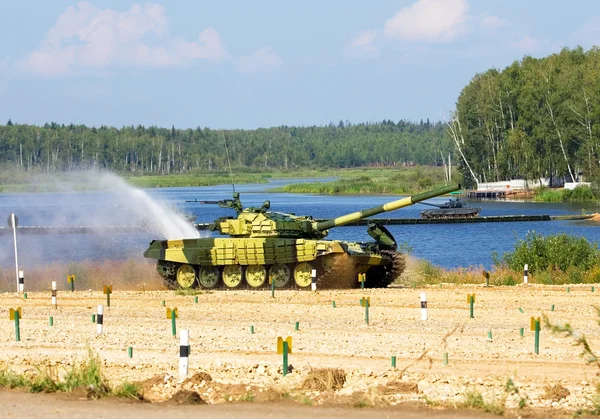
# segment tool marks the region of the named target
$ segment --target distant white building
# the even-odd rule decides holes
[[[540,180],[536,180],[514,179],[505,181],[493,182],[487,182],[477,183],[477,191],[509,191],[524,190],[534,188],[538,188],[541,186],[549,186],[550,181],[549,178],[543,178]],[[552,181],[552,187],[558,187],[566,185],[563,180],[554,178]],[[587,182],[580,182],[575,185],[585,183]]]

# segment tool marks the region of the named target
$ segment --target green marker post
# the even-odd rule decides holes
[[[567,293],[570,293],[570,287],[567,287],[566,290]]]
[[[448,365],[448,353],[446,352],[444,352],[443,357],[443,365],[446,366]]]
[[[275,285],[274,280],[275,279],[271,278],[271,298],[275,298]]]
[[[131,358],[132,358],[133,354],[133,347],[128,347],[128,357]]]
[[[17,342],[20,341],[20,321],[19,316],[20,318],[20,314],[17,309],[14,311],[15,331],[15,337]]]
[[[295,331],[299,331],[299,323],[297,320],[295,323]]]
[[[595,292],[595,288],[593,285],[591,288],[591,292]]]
[[[487,336],[488,341],[492,341],[493,340],[492,337],[492,332],[490,329],[488,332],[488,338]]]
[[[369,300],[367,299],[365,299],[365,322],[368,326],[369,324]]]
[[[172,336],[176,336],[176,313],[175,309],[172,309],[171,312],[171,320],[172,332]]]
[[[283,375],[286,376],[288,371],[288,342],[284,340],[283,343]]]
[[[555,305],[553,303],[551,306],[551,310],[553,313],[555,309]]]
[[[536,354],[539,354],[539,350],[540,330],[540,322],[539,320],[535,320],[535,336],[534,349]]]
[[[519,306],[519,311],[522,313],[524,313],[524,310],[520,307]]]
[[[198,302],[198,296],[195,296],[194,302],[197,304]]]
[[[107,299],[107,307],[110,307],[110,294],[112,293],[108,292],[106,293]]]
[[[162,300],[161,303],[162,306],[165,307],[165,300]]]
[[[53,326],[53,316],[49,316],[49,326]]]
[[[96,315],[94,314],[91,315],[92,323],[96,323]]]
[[[474,303],[475,299],[474,295],[469,295],[470,314],[470,318],[473,319],[474,317]]]
[[[524,337],[524,328],[520,328],[520,332],[518,333],[520,333],[520,337]]]
[[[396,369],[396,356],[392,356],[391,359],[391,364],[392,368]]]
[[[250,334],[254,334],[254,327],[252,324],[250,327]]]
[[[332,301],[332,308],[336,308],[336,304],[335,301]]]
[[[23,295],[24,299],[27,299],[28,296],[26,291]]]

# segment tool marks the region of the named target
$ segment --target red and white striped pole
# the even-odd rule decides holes
[[[189,330],[185,329],[180,331],[180,350],[179,369],[180,379],[184,379],[188,377],[189,354]]]

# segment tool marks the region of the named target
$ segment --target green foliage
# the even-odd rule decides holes
[[[90,352],[87,361],[79,364],[75,364],[65,377],[61,385],[61,389],[66,392],[70,392],[76,389],[81,388],[86,389],[89,398],[99,398],[110,394],[110,387],[101,372],[101,362],[98,356],[94,355]]]
[[[142,391],[141,386],[137,383],[133,383],[128,381],[124,381],[112,390],[112,393],[115,397],[132,399],[137,400],[142,400]]]
[[[256,396],[255,396],[253,392],[249,391],[248,392],[247,392],[241,397],[241,401],[249,402],[253,402],[254,401]]]
[[[101,360],[90,352],[88,360],[84,362],[75,364],[62,380],[57,379],[58,375],[55,371],[51,370],[41,371],[38,367],[38,373],[32,377],[21,374],[17,374],[7,369],[0,371],[0,387],[17,388],[24,388],[34,393],[45,392],[49,393],[54,392],[71,392],[77,389],[83,389],[86,393],[88,398],[99,398],[112,394],[111,389],[101,372]],[[131,386],[127,386],[131,390]]]
[[[564,233],[545,237],[533,231],[529,231],[524,239],[519,240],[515,245],[515,251],[503,254],[502,260],[508,267],[514,270],[522,269],[524,265],[528,263],[528,268],[531,273],[545,271],[549,269],[570,272],[569,277],[576,283],[583,282],[580,270],[587,270],[600,264],[600,253],[596,243],[590,243],[583,237],[570,236]]]
[[[302,183],[290,184],[281,189],[286,192],[299,193],[308,193],[329,195],[390,194],[401,194],[414,193],[434,189],[436,185],[443,185],[445,181],[444,170],[439,167],[432,167],[418,166],[412,167],[395,169],[362,171],[361,175],[345,177],[331,182]],[[454,179],[460,176],[454,173]]]
[[[0,387],[4,387],[13,389],[18,388],[28,387],[31,381],[26,377],[22,375],[15,374],[15,373],[9,370],[0,370]]]
[[[600,48],[596,46],[587,51],[580,47],[572,49],[564,48],[558,53],[542,58],[527,56],[502,70],[492,69],[475,75],[461,93],[458,99],[456,109],[448,126],[450,135],[456,148],[460,148],[467,161],[458,160],[459,169],[470,182],[475,177],[481,182],[522,178],[534,181],[544,177],[552,179],[563,178],[570,182],[578,180],[580,170],[588,181],[597,182],[600,178],[600,136],[600,79],[598,71],[600,64]],[[543,200],[569,200],[576,201],[594,199],[586,189],[581,191],[556,194],[552,191],[544,195]]]
[[[594,191],[588,186],[578,186],[572,190],[565,189],[553,190],[546,188],[541,188],[535,197],[535,201],[542,202],[588,202],[597,200],[597,197]]]
[[[451,151],[451,145],[444,134],[444,125],[440,123],[383,120],[379,122],[354,124],[347,122],[335,125],[302,127],[286,126],[248,130],[212,130],[208,128],[183,129],[135,126],[118,128],[103,126],[97,128],[71,124],[67,126],[51,123],[41,127],[13,123],[0,126],[0,168],[19,168],[26,178],[32,173],[49,173],[92,169],[144,175],[196,174],[200,171],[217,172],[228,183],[228,159],[237,174],[247,168],[259,168],[263,170],[330,167],[340,168],[366,166],[395,166],[401,163],[431,165],[442,165],[441,154],[447,156]],[[169,179],[142,179],[139,186],[151,184],[171,185]],[[8,177],[6,183],[0,175],[0,185],[13,185],[15,177]],[[183,186],[184,180],[180,178],[177,186]]]

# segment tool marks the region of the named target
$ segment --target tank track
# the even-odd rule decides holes
[[[367,275],[367,282],[365,283],[365,287],[372,288],[386,288],[395,281],[404,272],[406,265],[406,261],[404,255],[398,252],[390,250],[382,250],[381,253],[386,256],[387,256],[392,260],[392,264],[385,267],[375,269],[371,269]]]
[[[318,289],[349,289],[358,287],[357,275],[358,271],[356,264],[352,257],[346,254],[342,254],[333,256],[333,262],[326,267],[322,263],[318,263],[317,268],[318,275],[317,286]],[[396,280],[403,272],[405,268],[405,259],[402,254],[394,251],[381,251],[382,254],[388,256],[392,261],[391,265],[379,267],[373,267],[369,269],[367,276],[366,288],[385,288]],[[161,261],[157,265],[157,271],[163,279],[164,285],[170,290],[176,290],[181,289],[176,280],[177,263]],[[310,287],[305,288],[301,288],[296,285],[292,279],[288,286],[279,289],[310,289]],[[212,290],[230,290],[221,282]],[[234,289],[255,289],[243,284]],[[268,284],[266,284],[258,289],[262,289],[271,288]],[[193,288],[201,288],[196,281]]]

